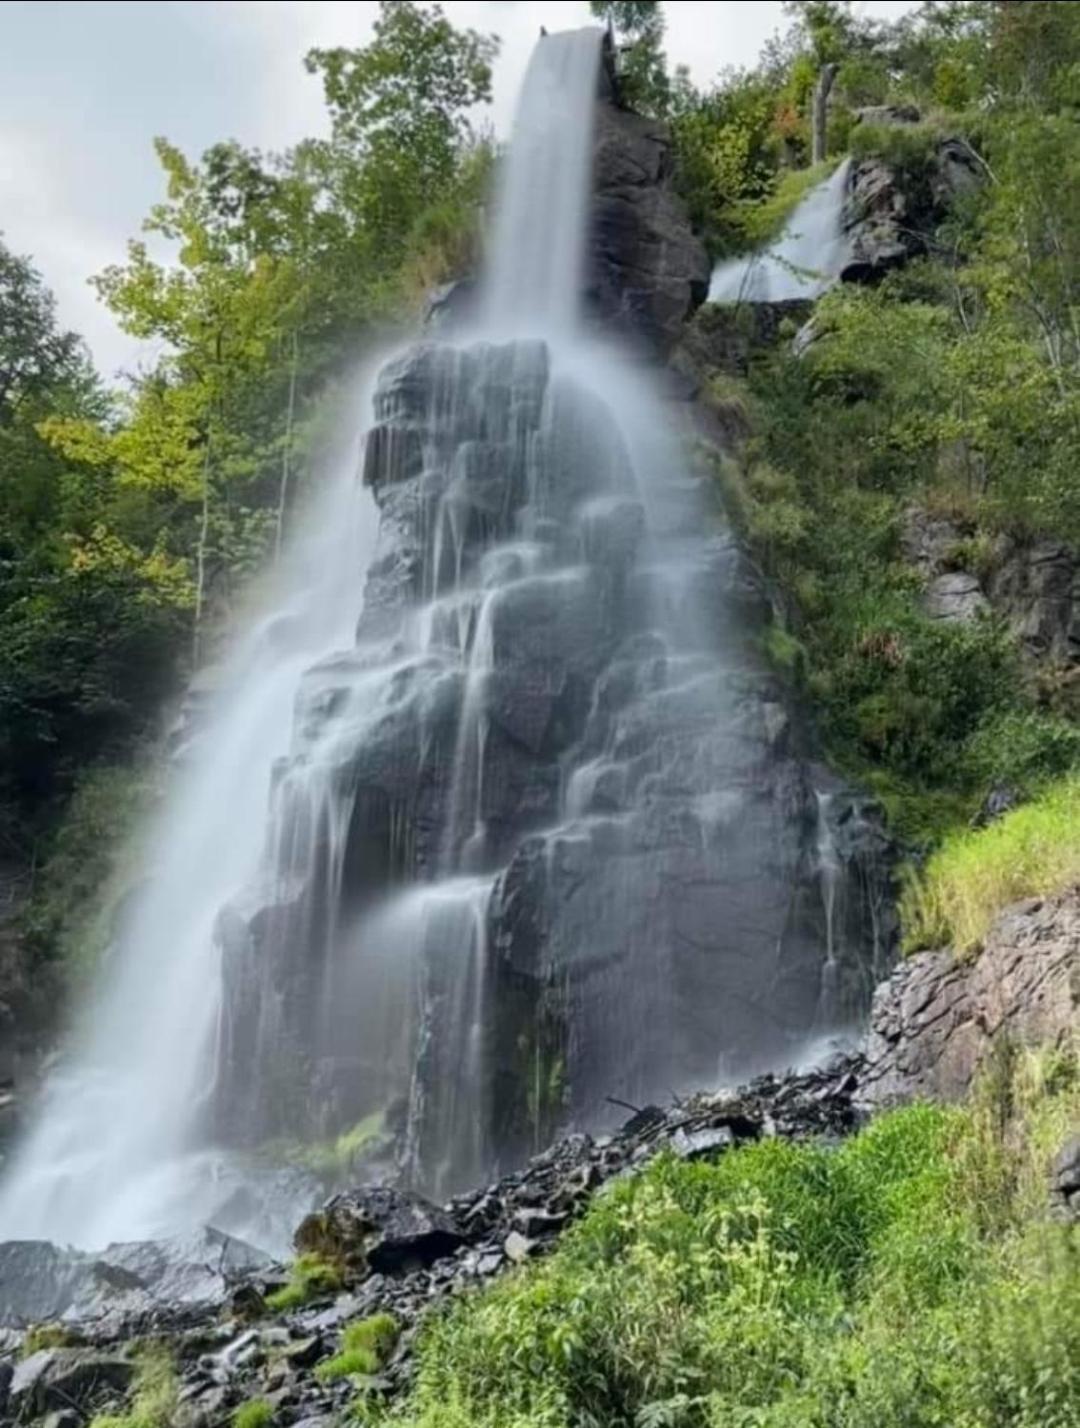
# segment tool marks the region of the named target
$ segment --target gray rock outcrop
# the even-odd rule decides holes
[[[985,170],[969,143],[956,136],[936,138],[926,136],[926,161],[902,173],[883,157],[869,156],[856,161],[852,168],[843,222],[850,244],[850,256],[840,276],[844,282],[871,282],[926,250],[927,240],[954,204],[978,188],[985,179]],[[859,111],[856,118],[863,123],[893,128],[914,127],[920,123],[920,112],[912,106],[878,106]]]
[[[950,950],[919,953],[901,963],[875,993],[866,1045],[867,1065],[862,1077],[862,1095],[870,1104],[883,1105],[922,1097],[950,1101],[961,1099],[995,1047],[1004,1042],[1033,1046],[1065,1042],[1080,1029],[1080,891],[1073,890],[1053,899],[1025,901],[1008,909],[996,921],[977,959],[959,962]]]

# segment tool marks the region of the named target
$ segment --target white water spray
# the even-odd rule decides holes
[[[219,909],[255,875],[264,846],[273,766],[290,748],[296,692],[304,671],[322,656],[350,643],[375,526],[374,503],[357,485],[355,441],[326,485],[274,582],[266,613],[236,646],[222,670],[221,693],[147,841],[147,884],[67,1054],[45,1091],[36,1121],[0,1191],[0,1239],[43,1238],[96,1250],[113,1240],[151,1238],[212,1219],[237,1188],[237,1171],[228,1158],[199,1144],[198,1124],[211,1092],[220,997],[220,951],[214,932]],[[357,391],[361,406],[370,406],[370,393]],[[263,1225],[263,1239],[282,1232]]]
[[[815,187],[796,208],[779,239],[764,251],[734,258],[717,266],[711,278],[708,300],[715,303],[768,302],[816,298],[837,280],[850,256],[850,245],[841,223],[850,172],[850,160],[844,160],[827,180]]]

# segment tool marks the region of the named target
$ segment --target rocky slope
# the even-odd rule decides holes
[[[48,1422],[51,1428],[74,1428],[94,1412],[120,1410],[136,1374],[136,1338],[164,1344],[177,1372],[177,1398],[170,1420],[178,1428],[223,1428],[237,1405],[258,1397],[273,1406],[276,1423],[318,1428],[338,1422],[356,1390],[347,1380],[324,1380],[317,1369],[339,1350],[344,1326],[379,1312],[392,1313],[400,1331],[393,1353],[372,1389],[385,1395],[400,1392],[410,1379],[415,1332],[421,1315],[451,1295],[463,1293],[547,1249],[606,1182],[636,1170],[662,1151],[693,1161],[763,1137],[841,1136],[857,1125],[860,1059],[841,1055],[820,1071],[759,1079],[741,1092],[702,1094],[668,1107],[640,1108],[611,1137],[570,1136],[496,1183],[437,1206],[401,1192],[364,1188],[337,1197],[297,1229],[297,1250],[316,1249],[342,1267],[344,1289],[320,1294],[290,1312],[271,1312],[266,1299],[286,1282],[287,1271],[239,1242],[211,1231],[190,1241],[114,1247],[95,1257],[30,1243],[5,1246],[0,1254],[0,1339],[0,1423]],[[50,1346],[40,1332],[27,1339],[27,1324],[45,1319],[54,1323]]]
[[[862,1077],[862,1095],[873,1106],[919,1098],[954,1100],[961,1098],[995,1049],[1007,1044],[1026,1046],[1066,1045],[1080,1032],[1080,888],[1054,898],[1029,900],[1009,908],[997,919],[978,958],[961,962],[948,950],[924,952],[903,961],[875,994],[866,1046],[867,1064]]]

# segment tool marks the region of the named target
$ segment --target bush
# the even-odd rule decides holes
[[[151,1346],[141,1353],[135,1374],[129,1410],[123,1415],[98,1415],[91,1421],[90,1428],[172,1428],[176,1417],[179,1384],[172,1359],[164,1349],[158,1346]]]
[[[950,945],[961,955],[977,952],[998,912],[1020,898],[1053,894],[1080,878],[1080,777],[1071,775],[1031,803],[1011,811],[986,828],[965,830],[948,836],[920,874],[910,878],[901,903],[905,950]]]
[[[333,1265],[315,1255],[303,1255],[296,1259],[290,1267],[290,1277],[286,1285],[268,1295],[265,1301],[268,1309],[276,1313],[284,1313],[301,1307],[312,1299],[333,1293],[342,1287],[340,1271]]]
[[[275,1416],[273,1406],[265,1400],[255,1399],[240,1405],[234,1412],[232,1418],[232,1428],[270,1428]]]
[[[341,1349],[338,1354],[318,1365],[315,1376],[324,1382],[345,1377],[374,1375],[383,1367],[395,1347],[399,1332],[397,1321],[388,1313],[381,1313],[348,1325],[343,1332]]]

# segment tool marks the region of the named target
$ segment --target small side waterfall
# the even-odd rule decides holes
[[[274,595],[273,611],[234,656],[217,716],[165,811],[139,915],[0,1195],[0,1236],[50,1237],[94,1248],[111,1238],[157,1235],[207,1220],[280,1251],[314,1189],[272,1161],[282,1143],[333,1137],[376,1121],[392,1142],[395,1174],[443,1196],[532,1151],[561,1127],[610,1121],[609,1096],[639,1102],[787,1060],[833,1015],[824,985],[851,979],[861,939],[821,932],[820,907],[838,905],[849,864],[829,843],[785,699],[758,652],[769,602],[732,536],[707,515],[709,492],[690,469],[644,371],[583,335],[578,319],[588,228],[590,138],[602,36],[587,30],[542,38],[531,61],[503,182],[481,326],[452,343],[424,341],[387,361],[356,416],[367,428],[358,460],[331,482]]]
[[[843,160],[828,179],[814,188],[797,206],[778,240],[766,250],[725,261],[713,271],[707,300],[716,303],[749,302],[776,302],[817,297],[837,280],[851,253],[842,218],[851,170],[851,159]]]

